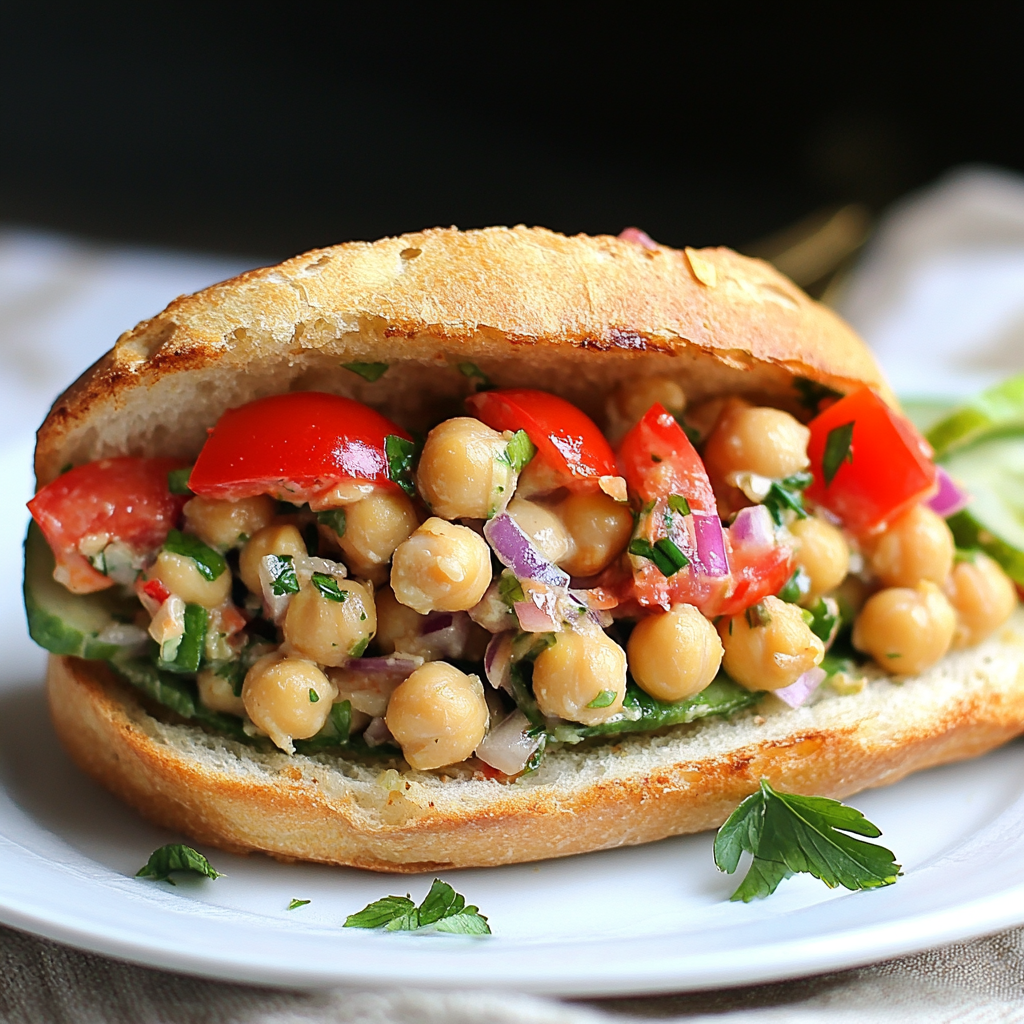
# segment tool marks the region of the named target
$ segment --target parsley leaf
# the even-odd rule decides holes
[[[342,367],[360,376],[368,382],[375,382],[386,373],[389,368],[389,364],[385,362],[353,362],[349,363],[342,363]]]
[[[289,910],[293,910],[311,903],[311,900],[306,899],[306,900],[294,898],[290,900],[287,909]]]
[[[507,444],[506,457],[508,462],[516,473],[520,473],[523,469],[532,459],[537,451],[525,430],[518,430]]]
[[[779,591],[776,596],[781,600],[788,603],[798,603],[810,592],[811,580],[803,567],[798,567]]]
[[[491,933],[487,920],[475,906],[467,906],[464,897],[454,891],[452,887],[439,879],[435,879],[428,894],[418,908],[408,896],[387,896],[370,904],[361,911],[346,918],[344,927],[381,928],[386,931],[415,931],[427,929],[455,934],[482,935]]]
[[[614,702],[616,695],[616,690],[606,690],[601,691],[593,700],[586,705],[587,708],[598,709],[609,707]]]
[[[671,510],[683,515],[688,515],[692,512],[688,501],[684,496],[676,494],[671,494],[668,498],[668,505]]]
[[[642,538],[635,538],[629,545],[628,552],[633,555],[646,558],[652,561],[664,576],[670,577],[689,564],[689,560],[672,541],[667,538],[662,538],[652,545],[650,541]]]
[[[824,644],[827,648],[835,638],[841,624],[841,614],[837,601],[830,597],[822,597],[808,610],[812,620],[808,623],[812,631]]]
[[[457,368],[462,375],[466,377],[472,382],[477,382],[476,387],[476,391],[492,389],[494,386],[489,377],[473,362],[465,361],[457,364]]]
[[[901,869],[890,850],[847,834],[878,838],[882,833],[858,811],[832,799],[779,793],[763,778],[759,790],[743,801],[719,830],[714,845],[715,862],[719,869],[730,874],[736,872],[742,852],[754,855],[750,870],[730,899],[747,902],[770,895],[782,880],[795,873],[809,873],[833,889],[839,885],[851,890],[876,888],[894,883]]]
[[[216,871],[205,856],[189,846],[181,844],[168,844],[154,851],[147,863],[136,873],[136,877],[150,878],[175,884],[168,874],[173,871],[187,871],[213,879],[223,876]]]
[[[813,482],[813,475],[807,472],[799,472],[781,480],[773,481],[762,503],[769,511],[776,525],[783,526],[785,510],[792,510],[800,519],[808,517],[803,501],[803,492]]]
[[[184,619],[184,633],[175,641],[166,641],[161,647],[157,667],[168,671],[181,674],[190,674],[198,671],[205,649],[205,642],[208,629],[208,615],[206,607],[196,604],[189,604],[185,606]]]
[[[420,447],[416,442],[403,438],[397,435],[387,435],[385,439],[385,452],[388,462],[388,471],[390,479],[397,484],[411,497],[416,497],[416,490],[412,476],[418,456]]]
[[[827,386],[803,377],[798,377],[794,379],[794,388],[798,392],[801,404],[812,412],[816,413],[822,400],[826,398],[839,398],[843,397],[840,392]]]
[[[347,524],[347,519],[345,510],[341,508],[322,511],[317,513],[317,520],[318,524],[325,525],[340,537],[344,536]]]
[[[515,603],[527,600],[520,580],[511,572],[505,569],[500,578],[498,584],[498,595],[511,611]]]
[[[196,537],[182,533],[176,529],[170,529],[163,546],[164,550],[192,559],[200,573],[207,581],[213,581],[220,577],[227,567],[227,563],[221,554],[211,548]]]
[[[745,611],[746,621],[751,629],[769,625],[771,622],[771,616],[763,600],[749,607]]]
[[[831,484],[843,462],[853,463],[852,441],[854,426],[854,421],[833,428],[828,432],[822,463],[822,468],[826,486]]]
[[[336,603],[343,603],[348,596],[349,592],[340,588],[338,583],[331,575],[321,572],[313,572],[310,580],[318,592],[325,598]]]
[[[276,596],[283,596],[287,594],[294,594],[299,592],[299,584],[293,563],[292,555],[274,555],[264,556],[268,559],[267,566],[272,578],[271,587],[272,593]]]
[[[192,471],[192,466],[169,471],[168,476],[168,489],[172,494],[181,495],[192,495],[193,493],[187,484]]]

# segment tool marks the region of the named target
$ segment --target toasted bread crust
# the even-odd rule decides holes
[[[603,765],[588,776],[574,770],[572,750],[549,753],[541,777],[511,786],[494,781],[449,781],[415,772],[389,780],[379,767],[347,773],[338,761],[257,753],[232,741],[210,739],[194,726],[160,724],[144,710],[133,692],[100,663],[51,656],[48,678],[51,711],[61,741],[84,771],[153,821],[205,843],[234,852],[263,851],[271,855],[396,873],[517,863],[641,843],[718,826],[764,776],[783,790],[841,798],[868,787],[891,783],[919,769],[980,755],[1024,731],[1024,613],[1018,613],[1015,628],[922,678],[898,684],[879,680],[870,696],[828,697],[815,707],[791,712],[773,700],[764,717],[748,716],[739,726],[710,721],[669,731],[668,741],[632,737],[627,743],[602,745],[588,755]]]
[[[438,229],[367,243],[354,242],[311,252],[175,300],[163,312],[122,336],[114,347],[59,398],[39,431],[35,470],[42,486],[66,464],[117,453],[149,454],[155,447],[194,456],[207,428],[225,406],[265,393],[308,386],[351,393],[400,418],[407,401],[389,403],[389,378],[369,387],[337,367],[343,360],[412,360],[437,367],[480,358],[499,382],[547,386],[561,374],[564,394],[594,413],[594,374],[610,385],[625,373],[662,372],[683,377],[690,398],[719,393],[768,394],[793,403],[792,377],[805,376],[843,391],[865,383],[892,397],[871,354],[844,321],[808,297],[769,265],[720,247],[690,253],[659,246],[655,251],[611,237],[563,236],[540,228]],[[185,402],[192,405],[192,422],[169,435],[145,416]],[[127,433],[111,432],[111,420],[119,416],[133,422]],[[241,373],[252,379],[250,391],[223,379]],[[139,395],[145,395],[146,410],[135,410]],[[591,376],[573,380],[582,364]],[[212,395],[206,408],[197,399],[200,393]]]

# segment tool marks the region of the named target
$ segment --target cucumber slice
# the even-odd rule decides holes
[[[943,460],[943,465],[954,478],[966,487],[972,496],[970,507],[948,519],[958,546],[966,548],[980,548],[994,558],[1017,583],[1024,585],[1024,431],[989,434],[968,447],[959,448]]]
[[[105,660],[122,653],[127,649],[116,640],[116,625],[131,621],[138,607],[135,601],[114,592],[116,588],[87,595],[74,595],[52,577],[55,563],[52,552],[37,524],[32,520],[25,541],[25,569],[23,593],[30,635],[35,642],[52,653]]]
[[[1024,428],[1024,373],[983,391],[964,406],[957,409],[929,429],[926,436],[936,453],[936,457],[940,458],[975,442],[988,432],[1013,428]]]

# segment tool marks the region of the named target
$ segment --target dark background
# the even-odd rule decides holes
[[[532,223],[567,231],[612,232],[636,223],[670,245],[725,243],[742,247],[821,207],[855,201],[875,210],[955,164],[981,161],[1024,170],[1022,25],[1018,7],[894,7],[872,12],[860,5],[676,4],[672,9],[640,3],[529,11],[513,6],[290,4],[232,7],[158,3],[130,7],[30,4],[0,6],[0,222],[60,228],[107,239],[190,246],[266,259],[322,244],[447,224]]]

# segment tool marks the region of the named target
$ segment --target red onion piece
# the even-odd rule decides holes
[[[423,659],[409,655],[395,654],[385,657],[363,657],[350,659],[344,666],[346,670],[376,675],[383,674],[405,678],[423,664]]]
[[[393,736],[390,732],[383,717],[377,717],[372,719],[370,723],[363,732],[363,738],[369,747],[375,747],[387,743],[393,743],[397,746]]]
[[[537,597],[543,598],[550,595],[532,595],[534,599],[514,603],[514,609],[522,629],[526,632],[554,632],[560,628],[553,615],[554,598],[551,594],[551,602],[542,599],[538,604]]]
[[[522,771],[539,744],[541,737],[528,735],[530,724],[524,713],[516,709],[487,734],[476,750],[476,756],[490,766],[508,775],[514,775]]]
[[[648,250],[655,250],[659,247],[650,237],[648,234],[641,229],[634,227],[627,227],[621,231],[618,237],[619,239],[635,243]]]
[[[730,571],[726,553],[724,533],[717,513],[703,513],[694,511],[692,515],[696,547],[695,567],[700,574],[710,577],[724,577],[729,575]]]
[[[509,568],[520,579],[531,579],[551,586],[568,588],[570,579],[568,575],[542,556],[528,536],[508,514],[503,512],[496,515],[484,525],[484,535],[502,564]]]
[[[792,708],[797,708],[804,704],[814,693],[827,676],[826,670],[816,667],[805,671],[792,685],[773,691],[775,695],[781,699]]]
[[[928,507],[943,518],[947,518],[967,507],[971,499],[970,495],[954,481],[941,466],[936,466],[937,473],[938,491],[927,503]]]
[[[730,527],[730,534],[734,542],[755,549],[768,549],[775,545],[775,536],[771,514],[762,504],[741,509]]]
[[[421,628],[421,635],[427,635],[447,628],[451,626],[453,621],[452,613],[436,612],[428,615]]]
[[[503,688],[510,691],[510,675],[513,631],[508,631],[503,633],[495,634],[488,643],[484,658],[484,664],[485,674],[489,683],[496,689]]]

